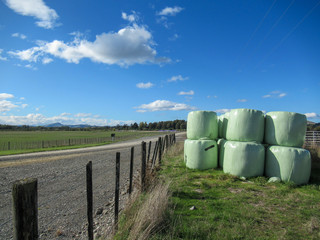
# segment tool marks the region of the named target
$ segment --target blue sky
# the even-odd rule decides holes
[[[320,122],[320,0],[311,0],[191,1],[139,1],[19,0],[1,0],[0,8],[0,123],[37,125],[59,122],[66,124],[112,125],[144,121],[148,122],[185,119],[190,110],[212,110],[220,114],[234,108],[250,108],[265,111],[288,111],[306,114],[310,121]]]

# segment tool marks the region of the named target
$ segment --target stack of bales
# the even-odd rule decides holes
[[[184,149],[184,159],[188,168],[204,170],[205,169],[216,168],[218,164],[218,159],[217,152],[218,152],[216,140],[218,136],[218,127],[217,116],[215,112],[209,111],[193,111],[188,114],[187,125],[187,140],[185,140]]]
[[[301,148],[304,142],[307,124],[306,116],[301,114],[289,112],[270,112],[266,114],[265,131],[265,143],[270,144],[266,151],[266,159],[265,172],[266,176],[279,178],[283,181],[291,181],[297,184],[306,184],[309,180],[311,169],[311,159],[309,151]]]
[[[264,172],[265,154],[265,149],[262,143],[264,135],[264,115],[262,111],[249,109],[233,109],[227,114],[220,116],[219,119],[221,130],[219,128],[222,139],[219,139],[219,165],[222,167],[224,172],[241,177],[247,177],[262,176]]]

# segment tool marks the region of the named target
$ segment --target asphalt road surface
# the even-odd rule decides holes
[[[134,167],[135,171],[141,166],[141,141],[147,142],[152,141],[152,150],[158,137],[146,137],[138,140],[134,140],[102,146],[88,148],[36,153],[7,156],[0,157],[0,239],[13,239],[12,204],[12,185],[17,180],[27,178],[38,178],[38,224],[40,239],[70,239],[77,238],[81,232],[86,221],[86,164],[91,160],[93,165],[93,181],[94,211],[112,200],[113,198],[115,182],[115,160],[116,152],[120,152],[121,156],[120,166],[121,170],[120,175],[120,192],[124,193],[127,190],[129,179],[130,150],[133,145],[135,147],[134,162]],[[185,140],[185,132],[176,134],[177,141]],[[64,232],[62,236],[58,236],[60,232]]]

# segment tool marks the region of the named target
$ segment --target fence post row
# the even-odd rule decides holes
[[[13,184],[12,192],[13,204],[13,221],[14,227],[13,225],[14,240],[27,239],[38,239],[38,206],[37,179],[34,178],[30,179],[25,179],[17,181]]]
[[[133,174],[133,169],[134,153],[134,147],[131,147],[131,151],[130,166],[129,185],[129,195],[131,195],[132,191]]]
[[[161,164],[162,150],[162,141],[160,136],[158,140],[159,144],[159,148],[158,146],[159,150],[158,157],[159,155],[158,159],[159,158],[158,162],[159,160],[159,166]]]
[[[146,168],[146,143],[143,141],[141,144],[141,192],[145,191],[145,184]]]
[[[93,240],[93,194],[92,175],[92,161],[89,161],[87,165],[86,166],[86,176],[87,194],[87,209],[88,227],[88,238],[89,240]]]
[[[118,228],[118,223],[119,205],[119,192],[120,170],[120,152],[117,152],[116,155],[116,173],[115,190],[115,202],[115,212],[114,225],[116,232]]]
[[[158,150],[159,143],[157,140],[154,148],[154,151],[152,159],[152,170],[154,168],[156,161]]]
[[[147,165],[148,165],[150,158],[150,153],[151,149],[152,141],[149,141],[148,155],[147,160]]]

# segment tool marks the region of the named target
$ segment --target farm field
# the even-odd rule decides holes
[[[22,153],[53,150],[66,149],[101,145],[143,137],[159,135],[161,133],[157,131],[0,131],[0,155],[5,155]],[[111,134],[115,134],[114,142],[112,141]]]

